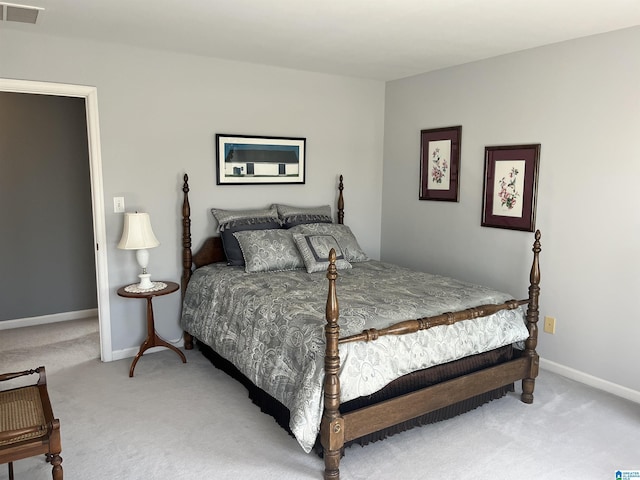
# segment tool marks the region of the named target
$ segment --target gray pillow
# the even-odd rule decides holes
[[[238,231],[255,230],[276,229],[281,228],[280,221],[268,221],[270,222],[263,223],[240,225],[231,226],[220,232],[223,247],[227,260],[227,264],[233,266],[244,266],[245,264],[243,254],[237,239],[233,234]]]
[[[219,226],[219,231],[223,231],[228,228],[239,225],[257,224],[271,222],[279,222],[278,212],[274,205],[266,209],[251,209],[233,210],[212,208],[211,211],[213,215],[218,222]]]
[[[332,223],[331,207],[329,205],[313,207],[302,207],[279,204],[275,204],[279,218],[286,229],[300,224],[311,223]]]
[[[273,229],[282,227],[276,209],[273,205],[272,207],[263,209],[237,209],[235,210],[212,208],[211,211],[214,217],[217,220],[224,251],[229,265],[236,266],[244,266],[244,258],[237,240],[233,235],[236,231],[253,230]]]
[[[305,267],[304,262],[294,241],[293,236],[288,230],[280,229],[273,229],[269,230],[254,230],[240,231],[233,234],[238,241],[243,254],[245,265],[245,271],[249,273],[293,270]]]
[[[348,226],[341,224],[315,223],[313,224],[304,224],[296,226],[290,229],[292,233],[332,235],[336,240],[344,254],[347,261],[353,263],[370,260],[359,245],[354,235]]]
[[[293,234],[294,240],[302,256],[307,272],[310,273],[321,271],[326,271],[329,265],[329,255],[331,248],[335,249],[336,255],[336,267],[338,270],[352,268],[351,264],[344,258],[344,255],[337,241],[332,235],[314,234]]]

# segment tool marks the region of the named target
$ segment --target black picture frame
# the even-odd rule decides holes
[[[306,156],[306,138],[243,135],[235,134],[216,134],[216,184],[221,185],[282,184],[305,184]]]

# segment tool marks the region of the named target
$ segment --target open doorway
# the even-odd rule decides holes
[[[93,222],[93,234],[95,242],[95,260],[96,290],[100,336],[100,344],[101,360],[106,361],[112,361],[109,300],[106,243],[105,215],[98,116],[97,89],[93,87],[52,83],[5,79],[0,79],[0,91],[7,92],[73,97],[84,98],[86,113],[86,120],[91,188],[91,199]]]

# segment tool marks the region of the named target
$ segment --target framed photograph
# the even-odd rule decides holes
[[[305,184],[305,169],[306,157],[305,152],[306,138],[299,138],[236,135],[216,134],[217,185],[260,184]]]
[[[421,130],[421,154],[420,163],[421,179],[419,196],[420,200],[458,201],[460,160],[461,126],[449,127],[425,130]]]
[[[485,147],[485,162],[483,196],[482,226],[528,231],[533,232],[535,228],[536,197],[540,150],[541,144],[532,144],[528,145],[502,146]]]

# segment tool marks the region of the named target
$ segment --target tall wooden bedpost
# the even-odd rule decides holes
[[[525,343],[525,348],[524,355],[530,358],[530,372],[528,377],[522,380],[522,386],[523,392],[521,396],[522,401],[529,404],[533,402],[533,393],[535,385],[535,379],[538,375],[539,357],[536,351],[538,334],[538,330],[537,323],[539,319],[539,296],[540,290],[539,285],[540,281],[539,254],[541,250],[540,240],[541,236],[539,229],[535,233],[535,239],[532,250],[534,253],[534,257],[530,275],[529,302],[526,317],[527,326],[529,331],[529,336]]]
[[[324,388],[324,408],[320,431],[325,467],[324,480],[340,480],[339,467],[341,451],[344,444],[344,422],[339,410],[340,402],[340,385],[338,373],[340,366],[340,361],[338,349],[339,341],[339,328],[338,323],[339,309],[336,291],[337,268],[335,264],[336,260],[335,250],[331,249],[329,256],[329,267],[326,275],[329,282],[329,289],[326,306],[326,319],[325,332],[326,342]]]
[[[183,264],[181,280],[181,297],[183,301],[187,285],[191,276],[192,269],[191,231],[190,230],[191,223],[190,216],[190,206],[188,196],[189,189],[188,180],[188,175],[184,174],[183,192],[182,221],[182,264]],[[193,349],[193,337],[188,333],[184,331],[184,345],[187,350]]]
[[[340,175],[339,180],[339,184],[338,188],[339,192],[337,205],[338,211],[338,224],[344,224],[344,201],[343,192],[344,188],[343,181],[343,175]]]

